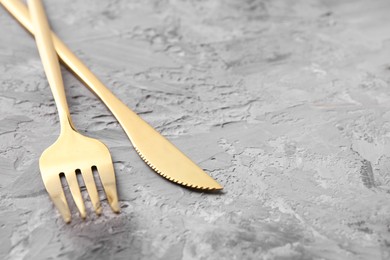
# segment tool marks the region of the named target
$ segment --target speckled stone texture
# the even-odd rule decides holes
[[[207,194],[186,189],[167,181],[149,169],[137,155],[115,119],[98,99],[67,71],[63,70],[68,99],[76,127],[84,134],[103,140],[110,149],[115,164],[122,214],[114,215],[103,199],[103,216],[93,215],[84,187],[83,191],[89,213],[86,221],[81,220],[72,204],[73,222],[65,224],[49,199],[40,177],[38,159],[42,151],[55,140],[60,130],[54,102],[33,40],[4,9],[0,10],[0,259],[321,259],[390,259],[390,253],[390,4],[389,0],[303,1],[257,1],[227,0],[211,1],[45,0],[46,7],[53,29],[121,100],[172,141],[226,188],[220,194]]]

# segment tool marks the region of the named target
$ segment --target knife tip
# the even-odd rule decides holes
[[[213,188],[213,190],[223,190],[224,187],[222,185],[218,184],[217,183],[216,187]]]

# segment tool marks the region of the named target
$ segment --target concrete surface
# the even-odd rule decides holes
[[[65,69],[64,74],[71,111],[77,128],[83,133],[101,139],[109,146],[115,163],[122,213],[114,216],[103,200],[104,212],[98,219],[90,210],[86,221],[80,220],[72,203],[73,221],[69,226],[64,223],[50,201],[41,181],[37,161],[42,151],[56,139],[59,129],[55,106],[48,87],[33,39],[0,7],[0,259],[327,259],[390,259],[390,29],[389,0],[303,1],[254,1],[250,0],[204,1],[51,0],[45,2],[53,28],[110,89],[146,120],[174,142],[226,188],[221,194],[206,194],[192,191],[170,183],[154,173],[140,160],[116,121],[99,101]]]

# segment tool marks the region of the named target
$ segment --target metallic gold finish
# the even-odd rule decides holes
[[[35,36],[39,52],[57,107],[59,115],[61,127],[60,135],[56,142],[44,151],[41,156],[39,162],[42,177],[45,186],[51,198],[66,222],[70,222],[71,216],[69,208],[61,185],[60,174],[64,174],[73,198],[82,218],[86,218],[86,212],[76,175],[76,170],[80,170],[96,213],[101,214],[101,208],[95,183],[92,174],[91,167],[96,166],[99,172],[100,178],[108,199],[110,206],[114,212],[119,212],[118,200],[115,182],[115,176],[111,156],[107,147],[99,141],[79,134],[74,128],[69,111],[64,90],[63,82],[58,58],[53,45],[51,33],[44,9],[40,0],[29,0],[28,3],[31,16],[32,25],[34,26]]]
[[[109,90],[100,81],[66,46],[53,32],[52,34],[53,40],[56,51],[63,63],[67,65],[84,83],[93,92],[103,101],[117,119],[128,136],[139,155],[147,164],[159,174],[168,179],[174,182],[188,187],[207,190],[218,190],[224,188],[209,176],[200,168],[165,138],[156,131],[123,103]],[[7,10],[29,31],[33,34],[33,28],[26,8],[20,0],[0,0]]]

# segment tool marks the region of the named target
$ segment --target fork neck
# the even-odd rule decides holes
[[[70,115],[69,110],[64,111],[62,106],[61,108],[58,108],[58,112],[60,121],[61,130],[61,134],[65,134],[70,132],[68,131],[75,131],[75,127],[74,126]]]

